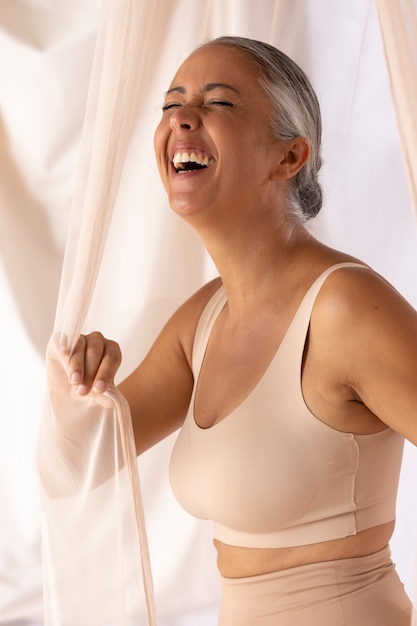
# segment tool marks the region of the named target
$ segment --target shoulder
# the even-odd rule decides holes
[[[222,285],[221,278],[215,278],[203,286],[182,304],[175,312],[168,322],[166,328],[168,330],[175,333],[188,362],[191,363],[191,357],[196,329],[200,318],[205,308],[209,301]]]
[[[348,321],[367,322],[369,318],[375,321],[376,317],[389,316],[393,315],[399,320],[398,316],[408,315],[415,316],[417,312],[396,289],[383,277],[367,265],[358,266],[341,267],[334,270],[326,279],[319,293],[312,313],[317,321],[323,321],[337,326]]]
[[[311,237],[300,258],[299,266],[302,270],[304,289],[327,271],[332,270],[325,279],[317,295],[312,309],[310,330],[317,332],[322,331],[323,336],[334,333],[346,336],[350,330],[368,329],[375,324],[380,325],[397,326],[402,323],[416,324],[417,312],[398,291],[382,276],[361,260],[327,246]]]
[[[361,403],[382,422],[417,444],[417,391],[416,387],[417,373],[417,312],[396,289],[377,273],[368,268],[351,267],[337,270],[330,275],[323,285],[312,311],[309,340],[316,371],[320,371],[322,386],[326,389],[340,389],[353,391],[349,399]]]
[[[366,267],[346,267],[337,269],[327,277],[317,297],[311,316],[311,334],[316,341],[345,355],[356,359],[361,355],[366,362],[370,355],[379,355],[400,349],[403,353],[407,346],[417,348],[417,312],[397,290],[385,279],[370,268]]]
[[[192,322],[196,325],[205,307],[213,296],[222,286],[222,280],[218,277],[205,284],[197,291],[190,296],[177,310],[174,314],[176,317],[187,325]]]

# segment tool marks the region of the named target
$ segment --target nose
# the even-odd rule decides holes
[[[200,117],[196,109],[197,107],[187,104],[185,104],[180,106],[174,110],[170,117],[171,128],[174,130],[179,130],[181,129],[190,131],[195,130],[199,127],[201,122]]]

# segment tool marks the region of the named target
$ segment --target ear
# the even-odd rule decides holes
[[[303,137],[297,137],[290,141],[280,144],[281,149],[279,155],[279,164],[272,173],[271,180],[278,181],[288,180],[296,175],[304,165],[308,159],[310,154],[310,143]]]

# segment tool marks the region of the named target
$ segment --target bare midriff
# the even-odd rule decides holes
[[[365,530],[353,536],[312,544],[281,548],[250,548],[234,546],[223,543],[215,539],[214,543],[218,555],[217,562],[219,571],[224,577],[237,578],[260,575],[308,564],[340,559],[358,557],[371,554],[383,549],[388,543],[393,533],[395,522],[390,522]]]

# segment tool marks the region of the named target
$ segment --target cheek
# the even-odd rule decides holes
[[[167,166],[167,147],[168,133],[166,129],[166,124],[162,120],[156,128],[154,135],[154,151],[158,168],[160,173],[161,177],[163,177]]]
[[[165,156],[167,148],[167,143],[169,135],[170,127],[169,123],[166,119],[161,119],[155,130],[154,135],[154,150],[158,159],[162,154]]]

